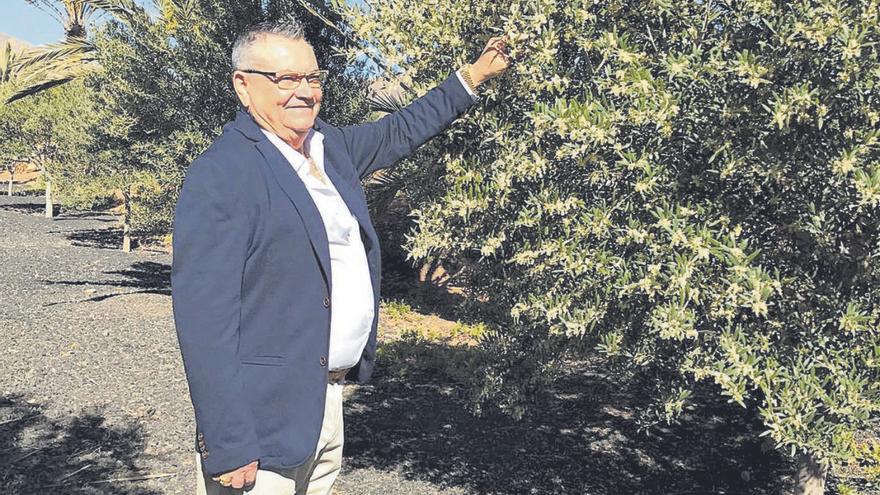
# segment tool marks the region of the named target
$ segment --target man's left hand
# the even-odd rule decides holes
[[[507,53],[507,41],[506,37],[494,37],[489,39],[479,58],[474,63],[470,65],[471,74],[476,85],[480,85],[485,81],[498,76],[508,69],[510,62],[510,57]]]
[[[239,489],[252,487],[254,484],[258,467],[258,461],[254,461],[242,467],[218,477],[214,477],[213,479],[225,487],[231,487],[235,489]]]

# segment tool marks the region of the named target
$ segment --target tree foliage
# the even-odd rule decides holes
[[[4,161],[28,162],[39,167],[42,173],[53,180],[63,180],[64,170],[68,163],[80,160],[89,139],[87,122],[90,109],[89,95],[80,81],[67,87],[59,87],[39,94],[27,99],[4,105],[0,111],[0,140],[3,144],[0,156]],[[9,85],[2,85],[0,89],[0,95],[8,94],[15,89]]]
[[[138,7],[123,21],[109,22],[95,38],[99,69],[89,80],[101,110],[92,131],[97,138],[93,154],[117,183],[134,186],[133,221],[135,229],[142,233],[162,234],[170,232],[171,215],[187,165],[220,133],[222,125],[233,118],[238,105],[231,86],[230,46],[244,28],[259,21],[296,13],[306,26],[307,36],[315,46],[320,64],[334,75],[326,88],[323,115],[344,123],[359,119],[364,112],[365,81],[347,72],[346,60],[329,49],[339,45],[338,35],[322,21],[302,9],[293,0],[256,1],[204,0],[172,1],[157,2],[158,17]]]
[[[409,169],[424,186],[414,193],[416,223],[407,246],[414,258],[440,257],[461,271],[459,282],[499,328],[482,343],[494,359],[484,374],[483,393],[504,398],[511,410],[519,412],[529,392],[563,360],[597,352],[617,367],[656,382],[654,420],[673,420],[683,409],[696,382],[709,381],[733,401],[759,412],[769,436],[787,453],[803,452],[826,462],[842,462],[854,456],[854,431],[877,419],[880,376],[880,78],[878,0],[719,0],[676,2],[661,0],[471,1],[467,10],[454,1],[374,0],[367,6],[336,1],[359,44],[351,53],[380,57],[422,91],[471,59],[486,38],[502,32],[510,35],[515,66],[505,78],[482,89],[482,102],[437,143],[422,170]]]

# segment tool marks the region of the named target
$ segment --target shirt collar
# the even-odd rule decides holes
[[[306,159],[304,155],[296,150],[276,135],[266,130],[261,128],[263,133],[279,150],[288,160],[297,172],[303,171],[306,164]],[[324,170],[323,157],[323,134],[313,128],[309,132],[304,141],[304,147],[308,150],[309,154],[315,161],[317,165],[322,171]]]

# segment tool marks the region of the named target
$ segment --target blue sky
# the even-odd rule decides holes
[[[40,9],[29,4],[24,0],[0,0],[0,33],[4,33],[36,45],[60,40],[63,33],[62,27],[51,15]],[[136,0],[143,5],[152,5],[151,0]],[[361,0],[349,0],[354,4],[362,4]]]
[[[4,33],[36,45],[59,40],[63,33],[61,26],[53,17],[41,10],[28,4],[23,0],[5,0],[0,7],[0,32]]]
[[[60,40],[63,34],[62,26],[51,15],[40,9],[29,4],[24,0],[0,0],[0,32],[7,34],[35,45]],[[148,0],[140,0],[139,3],[146,4]]]

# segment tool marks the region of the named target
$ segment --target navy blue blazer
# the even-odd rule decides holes
[[[318,211],[294,169],[246,112],[240,112],[211,146],[189,166],[174,215],[172,283],[173,313],[197,424],[196,444],[206,472],[216,475],[259,460],[262,468],[288,468],[302,465],[315,449],[322,423],[328,374],[327,362],[331,311],[347,309],[330,307],[331,282],[328,239]],[[339,128],[317,119],[314,128],[324,135],[326,173],[361,226],[378,311],[380,275],[379,241],[370,220],[361,179],[376,170],[391,166],[448,126],[475,101],[454,75],[403,109],[374,122]],[[347,378],[363,382],[371,376],[376,360],[376,320],[359,363]]]

